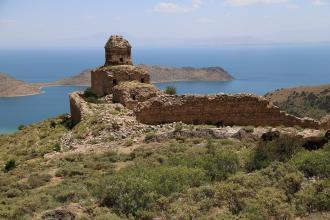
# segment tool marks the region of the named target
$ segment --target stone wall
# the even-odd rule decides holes
[[[76,92],[69,94],[70,106],[71,118],[73,125],[75,125],[79,123],[83,117],[89,113],[89,109],[86,103],[83,99],[82,97],[82,93]]]
[[[142,83],[150,83],[150,76],[146,71],[141,68],[135,66],[129,65],[123,65],[119,66],[107,66],[100,68],[96,70],[91,72],[91,87],[94,92],[100,96],[102,96],[113,93],[113,87],[124,81],[138,81]]]
[[[106,59],[105,66],[112,65],[110,66],[117,65],[132,65],[131,54],[131,50],[130,48],[126,48],[124,49],[106,49]]]
[[[189,124],[206,124],[231,125],[237,125],[246,126],[250,125],[255,126],[288,126],[286,127],[299,126],[305,128],[320,128],[320,122],[310,119],[301,119],[283,112],[277,107],[271,104],[265,99],[261,97],[247,94],[228,95],[224,94],[219,94],[217,95],[209,95],[205,96],[197,95],[169,96],[165,95],[149,99],[148,101],[139,104],[134,111],[138,121],[147,124],[156,124],[176,122],[180,121]]]
[[[325,116],[320,120],[321,124],[321,128],[326,129],[330,129],[330,114],[329,114]]]
[[[160,95],[161,91],[156,88],[151,84],[141,83],[137,81],[126,81],[128,82],[123,82],[113,88],[113,102],[122,104],[127,108],[132,110],[136,107],[138,103],[146,101],[149,99],[157,96]]]

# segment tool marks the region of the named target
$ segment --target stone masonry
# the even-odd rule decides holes
[[[113,102],[122,104],[127,108],[133,110],[138,104],[138,103],[146,101],[152,97],[156,97],[161,94],[161,92],[151,84],[141,83],[137,81],[129,81],[127,82],[123,82],[113,88]]]
[[[84,116],[85,116],[89,114],[89,108],[87,104],[82,98],[82,94],[78,92],[74,92],[69,95],[70,104],[71,118],[73,125],[74,125],[80,122]]]
[[[124,65],[120,66],[109,66],[103,67],[91,72],[91,79],[92,84],[91,87],[94,92],[100,96],[102,96],[113,93],[113,87],[124,81],[137,81],[143,83],[150,83],[150,77],[148,73],[142,68],[130,65]]]
[[[311,119],[301,119],[283,112],[277,107],[271,104],[264,98],[253,95],[245,94],[228,95],[224,94],[220,94],[216,95],[208,95],[204,96],[200,95],[167,96],[165,95],[149,99],[148,101],[140,103],[135,109],[135,113],[138,121],[147,124],[158,124],[176,122],[183,122],[189,124],[201,124],[236,125],[246,126],[250,125],[255,126],[285,126],[289,127],[294,126],[299,126],[305,128],[319,128],[320,124],[319,122]]]
[[[106,59],[105,66],[124,65],[132,65],[131,54],[131,48],[132,48],[129,42],[121,36],[113,35],[115,36],[111,36],[105,46],[105,53]]]

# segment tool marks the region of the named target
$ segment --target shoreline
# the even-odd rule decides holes
[[[0,100],[2,98],[11,98],[22,97],[26,97],[40,95],[46,93],[46,91],[42,90],[42,89],[50,87],[68,87],[72,86],[77,87],[89,87],[86,85],[43,85],[45,86],[40,86],[39,88],[41,91],[37,93],[33,93],[24,95],[20,95],[6,96],[0,96]]]

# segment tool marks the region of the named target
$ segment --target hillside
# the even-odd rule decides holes
[[[24,96],[33,95],[41,93],[41,90],[37,87],[29,84],[22,81],[17,80],[14,78],[2,73],[0,73],[0,97],[7,97]]]
[[[295,115],[299,117],[309,117],[319,119],[326,115],[330,113],[330,85],[322,85],[320,86],[300,87],[294,88],[282,89],[266,94],[265,97],[283,110],[291,114]]]
[[[153,126],[139,123],[135,118],[132,111],[117,103],[115,104],[107,97],[91,101],[84,96],[88,113],[77,126],[72,127],[71,119],[66,115],[47,120],[24,128],[12,135],[0,135],[0,184],[0,219],[111,219],[115,220],[126,219],[247,219],[301,219],[306,220],[330,218],[329,180],[330,168],[330,144],[324,144],[318,150],[308,151],[303,147],[308,137],[324,137],[324,132],[316,130],[292,128],[278,128],[279,135],[270,127],[218,127],[210,125],[189,125],[178,123]]]
[[[223,69],[219,67],[198,68],[186,67],[177,68],[171,67],[152,66],[144,65],[138,65],[145,69],[150,73],[152,83],[166,82],[177,81],[230,81],[234,79],[232,76]]]

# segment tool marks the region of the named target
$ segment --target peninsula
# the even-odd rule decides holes
[[[0,73],[0,97],[11,97],[24,96],[35,95],[41,93],[41,91],[38,87],[16,79],[6,74],[2,73]]]
[[[234,79],[227,71],[220,67],[197,68],[189,67],[167,67],[159,66],[141,65],[137,65],[149,72],[151,78],[151,82],[155,83],[177,81],[230,81]],[[41,87],[58,86],[72,85],[83,86],[87,86],[91,84],[91,73],[92,69],[87,69],[78,74],[71,77],[61,79],[57,81],[48,83],[37,83],[31,84],[16,80],[8,75],[0,74],[0,97],[7,97],[24,96],[33,95],[41,93]]]

